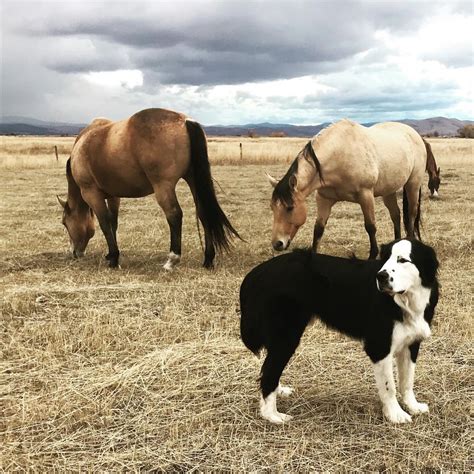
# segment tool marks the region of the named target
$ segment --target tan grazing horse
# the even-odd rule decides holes
[[[223,212],[217,200],[210,170],[205,133],[200,125],[182,114],[162,109],[146,109],[125,120],[116,122],[105,119],[96,119],[80,133],[76,140],[66,167],[68,186],[67,202],[57,197],[63,208],[63,223],[68,231],[74,257],[82,256],[90,239],[94,234],[94,213],[97,217],[108,246],[109,267],[117,267],[119,263],[119,251],[116,238],[120,197],[132,198],[143,197],[154,193],[156,200],[165,213],[170,229],[170,254],[163,268],[170,270],[180,261],[181,252],[182,211],[175,193],[175,185],[182,178],[188,183],[194,199],[198,216],[204,228],[205,244],[204,267],[212,267],[216,250],[228,250],[231,236],[240,237]]]
[[[378,255],[374,207],[374,197],[381,195],[393,221],[395,238],[400,238],[400,211],[397,203],[396,192],[403,187],[403,219],[408,237],[413,238],[415,233],[419,236],[421,185],[426,166],[428,145],[415,130],[405,124],[389,122],[377,124],[368,128],[348,120],[341,120],[316,135],[298,155],[281,181],[267,175],[274,188],[271,203],[274,219],[273,223],[272,242],[274,249],[279,251],[288,248],[297,231],[306,221],[306,198],[315,191],[318,213],[314,229],[313,248],[316,253],[333,205],[338,201],[358,202],[363,212],[365,227],[370,239],[370,259]]]

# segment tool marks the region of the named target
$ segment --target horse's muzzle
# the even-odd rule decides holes
[[[281,240],[278,240],[272,243],[273,248],[277,251],[281,251],[286,250],[289,246],[291,242],[291,240],[289,239],[285,242]]]

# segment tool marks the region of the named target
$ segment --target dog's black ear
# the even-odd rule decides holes
[[[383,244],[381,245],[380,254],[380,259],[381,261],[386,262],[389,258],[390,257],[393,244],[393,242],[388,244]]]
[[[420,272],[420,276],[422,281],[422,285],[426,287],[431,287],[436,279],[439,263],[434,249],[427,245],[417,242],[412,251],[414,253],[413,258]]]

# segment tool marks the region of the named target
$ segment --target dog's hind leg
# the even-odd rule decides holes
[[[277,395],[284,397],[287,397],[291,395],[294,391],[294,389],[288,386],[286,386],[279,384],[277,390]]]
[[[279,380],[284,368],[292,356],[297,345],[297,343],[292,350],[288,347],[283,353],[269,351],[262,367],[261,384],[262,397],[260,404],[260,410],[262,417],[273,423],[279,424],[291,420],[291,416],[277,411],[276,398],[279,393]]]
[[[267,348],[267,355],[262,367],[260,383],[262,396],[260,407],[262,417],[273,423],[282,423],[291,419],[292,417],[277,411],[276,400],[276,395],[289,395],[292,391],[287,387],[282,387],[279,383],[282,372],[294,353],[299,344],[302,335],[306,326],[307,321],[303,314],[299,315],[295,314],[295,308],[284,308],[288,305],[282,304],[277,313],[272,315],[272,328],[270,331]]]

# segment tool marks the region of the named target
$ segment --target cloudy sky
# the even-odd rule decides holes
[[[1,111],[3,115],[21,115],[46,120],[86,122],[98,116],[120,119],[147,107],[164,107],[184,112],[205,124],[239,124],[269,121],[279,123],[312,124],[348,117],[358,121],[445,116],[466,119],[474,119],[473,101],[474,93],[473,40],[474,22],[472,1],[389,1],[385,0],[269,1],[231,0],[128,2],[85,0],[42,1],[2,0],[1,49]]]

